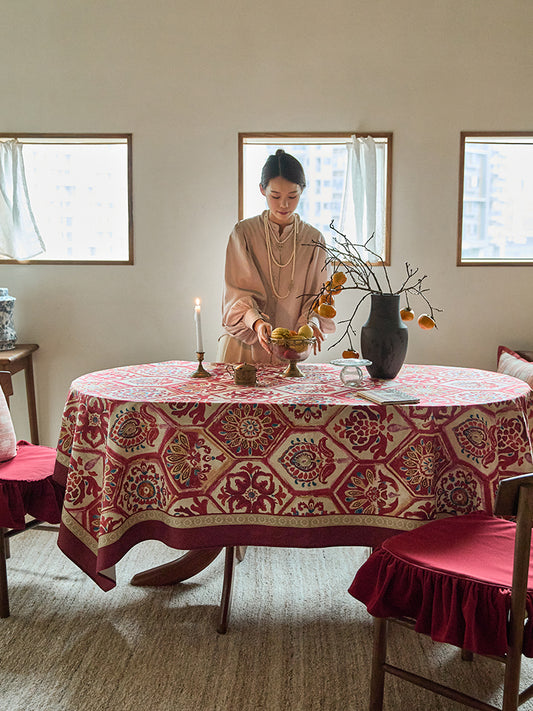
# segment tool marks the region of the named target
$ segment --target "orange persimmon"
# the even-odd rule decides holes
[[[421,314],[418,319],[418,324],[421,328],[425,330],[429,330],[437,326],[433,318],[427,314]]]
[[[414,312],[410,307],[406,307],[406,308],[401,309],[400,314],[402,320],[406,322],[414,320],[415,316]]]
[[[340,287],[346,282],[347,278],[345,274],[341,271],[334,273],[331,278],[331,284],[335,287]]]
[[[322,303],[318,309],[318,315],[328,318],[333,318],[336,314],[335,308],[331,305],[326,303]]]

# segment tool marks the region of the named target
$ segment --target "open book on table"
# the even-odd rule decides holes
[[[366,390],[358,390],[356,394],[363,398],[364,398],[379,404],[389,404],[417,403],[421,400],[417,396],[392,388],[376,388],[378,389]]]

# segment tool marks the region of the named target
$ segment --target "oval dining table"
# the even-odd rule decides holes
[[[163,585],[182,581],[204,569],[226,548],[225,577],[219,631],[225,631],[229,613],[233,567],[248,545],[277,547],[374,546],[396,532],[412,528],[436,517],[479,510],[491,511],[498,482],[503,477],[532,472],[533,392],[526,383],[496,372],[448,366],[405,364],[393,382],[364,379],[361,389],[374,390],[393,387],[418,397],[419,403],[379,405],[362,398],[357,389],[341,383],[339,367],[322,362],[300,365],[304,378],[283,378],[280,367],[259,366],[256,387],[237,387],[223,363],[205,364],[211,377],[193,378],[197,364],[186,361],[171,361],[114,368],[84,375],[73,381],[63,410],[54,479],[66,489],[58,546],[105,591],[115,586],[115,565],[135,544],[151,538],[187,552],[176,560],[134,575],[133,585]]]

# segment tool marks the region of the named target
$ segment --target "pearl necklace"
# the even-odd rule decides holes
[[[285,239],[281,240],[275,235],[273,226],[268,218],[268,212],[265,212],[264,219],[265,238],[269,260],[269,269],[270,281],[273,293],[279,300],[283,300],[287,298],[292,290],[294,283],[295,264],[296,242],[298,227],[298,216],[294,214],[294,226],[292,231],[293,239],[293,246],[292,255],[285,264],[277,261],[273,255],[271,240],[273,235],[275,241],[281,249],[290,236],[291,230]],[[282,297],[274,286],[272,271],[272,261],[278,268],[282,269],[289,265],[292,260],[292,268],[291,279],[287,293]]]

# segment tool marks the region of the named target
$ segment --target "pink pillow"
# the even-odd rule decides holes
[[[504,346],[499,346],[498,351],[498,364],[497,371],[507,375],[513,376],[526,382],[533,388],[533,362],[529,362],[524,359],[515,352]]]
[[[5,461],[13,458],[16,454],[16,438],[11,417],[4,393],[0,387],[0,461]]]

